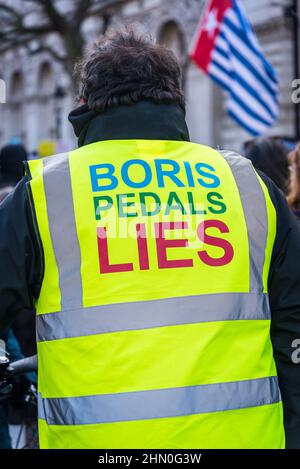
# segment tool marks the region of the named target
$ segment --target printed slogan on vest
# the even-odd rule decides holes
[[[226,217],[228,210],[225,187],[222,180],[222,171],[218,171],[217,164],[185,159],[159,158],[148,159],[140,157],[122,160],[121,163],[110,162],[90,165],[89,170],[97,234],[100,273],[104,274],[137,270],[194,268],[203,264],[215,268],[225,266],[231,263],[235,255],[235,250],[230,239],[230,218]],[[130,244],[128,255],[135,249],[137,254],[138,264],[128,257],[128,262],[112,262],[110,252],[119,248],[117,244],[111,240],[127,239]],[[155,249],[156,259],[151,263],[149,249]]]

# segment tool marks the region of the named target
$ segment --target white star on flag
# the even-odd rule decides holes
[[[219,25],[219,23],[217,19],[217,9],[214,9],[210,11],[208,15],[205,23],[204,28],[208,33],[209,38],[210,37],[213,37],[216,29]]]

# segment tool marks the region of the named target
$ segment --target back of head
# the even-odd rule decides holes
[[[155,103],[177,103],[185,110],[185,101],[181,85],[181,69],[172,51],[158,44],[153,43],[147,36],[139,36],[130,30],[123,32],[114,32],[106,37],[101,37],[84,59],[77,65],[76,69],[80,83],[80,98],[94,111],[101,112],[119,105],[130,105],[143,100],[149,100]]]
[[[250,159],[256,169],[263,172],[287,195],[289,184],[289,167],[287,155],[287,152],[281,143],[277,140],[265,138],[259,138],[246,148],[246,152],[245,156]]]
[[[2,148],[0,155],[0,172],[1,178],[8,181],[13,184],[16,184],[22,177],[23,173],[23,169],[22,162],[27,159],[27,153],[24,147],[18,144],[19,145],[8,145]]]

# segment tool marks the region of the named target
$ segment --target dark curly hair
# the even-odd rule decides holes
[[[149,100],[156,103],[178,103],[185,111],[185,100],[181,85],[181,69],[172,51],[154,42],[147,36],[139,36],[132,30],[127,30],[123,32],[116,31],[105,37],[101,37],[94,45],[92,51],[77,64],[75,71],[79,79],[80,93],[80,98],[93,110],[100,112],[118,105],[129,105],[142,100]]]

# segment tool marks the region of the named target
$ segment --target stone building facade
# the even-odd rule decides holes
[[[249,135],[227,116],[225,107],[226,99],[225,94],[188,60],[188,51],[205,6],[206,0],[128,0],[114,10],[111,27],[134,23],[141,31],[150,32],[155,39],[171,47],[178,56],[184,71],[184,83],[187,99],[187,119],[190,129],[192,140],[210,145],[238,149],[244,140],[249,139]],[[14,137],[20,137],[30,151],[35,150],[41,140],[55,139],[59,135],[61,148],[74,148],[75,141],[66,117],[75,104],[70,89],[69,77],[64,73],[61,66],[45,53],[29,57],[25,49],[7,51],[0,59],[0,77],[6,82],[7,102],[0,105],[0,147]],[[284,16],[284,8],[292,4],[292,0],[242,0],[266,56],[276,69],[279,77],[281,97],[281,117],[270,133],[294,137],[294,106],[291,99],[293,78],[295,78],[293,64],[294,57],[293,53],[294,41],[291,21]],[[85,28],[87,41],[92,40],[97,34],[97,18],[86,21]],[[62,7],[69,0],[58,0]],[[50,37],[48,41],[58,41],[57,37]],[[62,89],[66,92],[59,95],[57,91]]]

